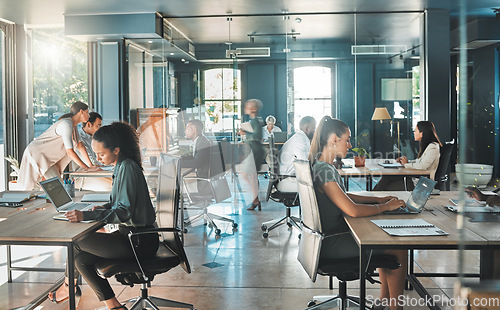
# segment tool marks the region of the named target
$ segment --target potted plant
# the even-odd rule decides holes
[[[12,156],[8,156],[4,158],[4,159],[9,162],[11,170],[13,171],[8,175],[13,179],[9,181],[8,188],[10,190],[15,190],[20,188],[18,183],[17,180],[19,176],[20,168],[20,166],[18,160]]]
[[[364,167],[365,165],[366,156],[367,157],[369,157],[369,155],[365,148],[358,147],[356,148],[352,148],[352,150],[355,154],[354,159],[355,167]]]

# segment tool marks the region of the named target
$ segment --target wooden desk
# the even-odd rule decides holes
[[[66,221],[54,220],[52,217],[58,213],[53,206],[45,201],[45,199],[38,198],[24,203],[24,207],[16,208],[0,207],[0,217],[5,219],[0,224],[0,244],[9,245],[63,246],[67,247],[67,262],[69,273],[69,279],[74,278],[74,257],[73,245],[87,235],[104,226],[104,222],[80,223],[71,223]],[[46,295],[57,286],[54,286],[39,296],[29,305],[24,309],[31,309],[35,307],[46,299]],[[69,303],[70,309],[75,309],[74,281],[69,281],[69,290],[70,294]],[[24,270],[41,271],[55,271],[45,268],[32,268],[20,267]],[[79,193],[80,198],[83,193]]]
[[[344,183],[347,191],[349,190],[348,186],[348,182],[350,177],[366,177],[366,190],[369,191],[372,189],[373,177],[389,176],[393,175],[404,177],[416,177],[425,176],[427,177],[431,174],[426,170],[422,170],[407,168],[385,168],[379,165],[379,163],[383,163],[386,159],[366,159],[365,166],[363,167],[354,167],[354,159],[343,159],[344,164],[353,167],[351,168],[343,168],[338,170],[340,175],[344,178]]]
[[[448,199],[458,197],[458,192],[441,192],[440,196],[432,196],[427,203],[423,212],[419,214],[403,215],[380,215],[371,217],[357,218],[344,217],[360,250],[360,294],[361,301],[360,309],[364,309],[366,293],[365,273],[361,271],[365,269],[368,262],[365,254],[374,249],[425,249],[429,250],[436,249],[445,250],[459,248],[461,237],[457,229],[457,215],[444,209],[442,205],[449,204]],[[401,218],[421,218],[447,232],[448,236],[429,236],[395,237],[387,234],[370,221],[374,219],[399,219]],[[488,223],[467,223],[463,238],[464,249],[482,250],[480,256],[489,256],[493,249],[500,247],[500,228],[495,225],[483,225]],[[431,297],[417,279],[417,275],[413,271],[413,265],[411,260],[409,271],[408,280],[421,296]],[[371,192],[362,194],[377,196],[393,195],[403,199],[408,199],[409,192]],[[484,275],[491,274],[491,265],[481,266],[482,270],[480,274],[482,280]],[[481,264],[491,258],[481,257]],[[429,309],[440,309],[439,306],[433,306]]]

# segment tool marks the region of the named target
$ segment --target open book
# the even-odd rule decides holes
[[[0,203],[20,203],[31,199],[32,198],[37,197],[37,195],[32,193],[18,192],[6,192],[8,193],[4,193],[2,197],[0,197]]]
[[[439,236],[448,235],[448,234],[427,221],[420,219],[389,219],[387,220],[370,220],[375,224],[383,230],[390,235],[395,236]]]

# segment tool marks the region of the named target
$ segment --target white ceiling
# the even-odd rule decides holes
[[[452,17],[457,16],[458,12],[457,0],[280,0],[116,0],[0,0],[0,18],[20,24],[33,26],[64,25],[64,14],[95,14],[159,12],[167,18],[180,30],[196,43],[222,43],[229,38],[229,27],[226,18],[229,12],[233,17],[231,24],[231,42],[249,42],[249,34],[260,34],[298,32],[297,40],[330,38],[328,39],[342,39],[349,38],[351,42],[355,41],[365,44],[386,44],[389,37],[394,45],[398,41],[410,41],[419,35],[416,19],[424,9],[441,9],[450,10]],[[499,0],[467,0],[469,18],[485,17],[494,18],[494,14],[491,8],[500,6]],[[257,43],[277,39],[271,36],[255,37]],[[284,22],[282,15],[285,10],[291,15],[290,21]],[[383,12],[401,12],[406,14],[383,14]],[[294,21],[297,17],[302,19],[300,25]],[[366,14],[370,12],[379,14]]]

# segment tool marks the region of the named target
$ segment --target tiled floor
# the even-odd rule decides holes
[[[263,203],[262,211],[247,211],[242,200],[250,201],[248,194],[237,196],[237,205],[231,201],[211,208],[212,212],[231,216],[239,225],[235,232],[229,224],[221,224],[222,234],[221,238],[216,238],[213,230],[203,225],[189,227],[189,231],[185,236],[185,247],[193,273],[187,274],[179,267],[165,274],[157,276],[150,291],[152,295],[192,303],[200,310],[239,309],[304,309],[311,296],[330,294],[327,278],[319,277],[316,283],[312,283],[296,259],[298,248],[298,232],[283,226],[269,233],[269,239],[263,239],[260,227],[262,222],[283,216],[284,212],[283,206],[274,202]],[[14,283],[6,284],[5,247],[0,247],[0,303],[0,309],[13,309],[25,305],[33,298],[45,290],[62,275],[61,273],[25,272],[14,272]],[[19,260],[23,257],[30,257],[21,265],[54,266],[64,267],[65,251],[60,248],[38,247],[14,247],[14,260]],[[416,270],[427,272],[444,271],[455,272],[458,255],[456,251],[416,251]],[[454,278],[425,278],[421,280],[432,294],[445,298],[453,297]],[[103,307],[87,285],[82,285],[83,294],[79,302],[78,309],[97,309]],[[139,294],[139,287],[124,288],[113,279],[110,280],[120,300],[125,300]],[[478,272],[478,252],[468,250],[466,257],[467,272]],[[58,305],[45,301],[39,309],[68,309],[68,303]],[[351,190],[364,189],[364,180],[353,180],[350,186]],[[260,198],[264,200],[267,180],[260,177]],[[379,291],[377,285],[368,285],[367,295],[378,296]],[[358,285],[357,280],[348,284],[349,293],[356,294]],[[414,291],[406,291],[405,297],[418,297]],[[409,306],[404,309],[426,309],[419,306]],[[335,289],[339,285],[335,281]]]

